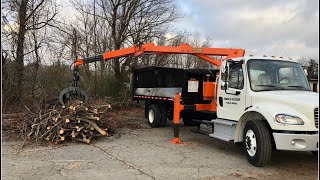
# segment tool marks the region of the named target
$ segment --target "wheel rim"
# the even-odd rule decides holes
[[[255,133],[254,133],[251,129],[247,131],[246,134],[245,143],[247,152],[250,156],[254,156],[256,153],[257,148],[256,137]]]
[[[154,111],[151,109],[149,112],[148,119],[150,123],[153,123],[154,119]]]

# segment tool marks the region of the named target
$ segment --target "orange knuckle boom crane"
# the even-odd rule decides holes
[[[101,60],[107,61],[116,58],[131,56],[135,56],[137,57],[144,53],[167,54],[187,54],[194,55],[212,64],[217,66],[219,69],[222,60],[218,60],[208,56],[221,56],[226,57],[223,59],[227,59],[236,57],[240,57],[244,56],[245,50],[241,49],[221,48],[196,48],[191,46],[187,44],[182,44],[178,46],[157,46],[152,43],[147,43],[149,44],[144,44],[140,46],[136,45],[132,47],[116,50],[105,52],[103,54],[90,57],[83,58],[79,58],[73,63],[74,69],[74,74],[72,86],[66,88],[60,93],[59,98],[60,103],[64,105],[72,96],[80,96],[85,101],[87,101],[88,97],[86,92],[79,87],[79,71],[78,66],[98,61],[103,61]]]
[[[188,54],[193,55],[218,67],[218,69],[188,69],[160,67],[147,67],[133,70],[132,78],[133,100],[145,102],[145,116],[148,120],[149,125],[153,128],[166,126],[168,119],[173,120],[174,130],[174,136],[171,142],[175,144],[180,143],[179,132],[179,123],[181,118],[184,125],[199,125],[196,131],[200,132],[200,124],[212,125],[212,132],[207,134],[211,137],[226,141],[231,141],[235,143],[242,143],[248,161],[255,166],[265,166],[270,160],[273,146],[278,150],[311,151],[314,155],[318,154],[318,106],[319,93],[310,92],[310,87],[302,66],[298,63],[282,57],[251,56],[245,57],[245,49],[219,48],[196,48],[184,43],[178,46],[157,46],[152,43],[149,43],[107,52],[93,57],[79,58],[74,62],[74,73],[72,86],[65,89],[60,93],[59,99],[62,104],[66,103],[71,96],[80,96],[85,102],[88,98],[86,92],[79,87],[79,66],[85,64],[102,60],[106,61],[116,58],[138,56],[145,53],[164,54]]]
[[[85,91],[80,88],[78,83],[79,79],[79,71],[78,66],[85,64],[103,60],[106,61],[116,58],[131,56],[137,57],[145,53],[166,54],[188,54],[193,55],[220,68],[222,60],[238,57],[243,57],[245,53],[245,49],[219,48],[211,48],[203,47],[201,48],[193,47],[187,44],[182,44],[178,46],[157,46],[152,43],[146,43],[148,44],[136,45],[131,47],[105,52],[100,55],[84,58],[78,58],[74,63],[74,74],[72,86],[66,88],[59,94],[59,100],[63,105],[73,96],[80,96],[84,101],[88,101],[88,97]],[[216,82],[208,81],[203,83],[203,92],[201,92],[204,101],[209,101],[212,103],[200,104],[201,103],[184,105],[181,101],[181,90],[177,90],[177,92],[171,92],[170,96],[166,93],[165,97],[160,97],[156,94],[153,96],[149,96],[145,94],[134,95],[134,99],[138,100],[145,99],[150,99],[162,101],[163,100],[172,101],[173,109],[172,116],[175,128],[174,129],[174,138],[172,139],[172,143],[180,143],[178,126],[180,118],[180,112],[185,109],[216,112],[217,106],[215,99],[216,97],[214,90],[217,86]],[[157,119],[150,123],[149,124],[153,127],[158,127],[162,123]],[[225,58],[218,60],[209,56],[218,56]],[[168,108],[166,107],[161,107],[163,111]],[[151,104],[153,108],[158,107]],[[162,118],[162,121],[166,121],[166,119]],[[146,106],[146,111],[149,109]],[[192,81],[188,82],[192,84]],[[164,125],[166,122],[162,122]]]

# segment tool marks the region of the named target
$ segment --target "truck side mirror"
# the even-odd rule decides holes
[[[229,70],[227,64],[226,65],[225,70],[226,68],[225,74],[225,78],[224,82],[225,82],[224,86],[225,90],[227,89],[228,85],[228,74]]]
[[[229,79],[227,77],[228,75],[227,76],[228,72],[228,68],[227,63],[223,63],[221,67],[221,80],[225,82]]]

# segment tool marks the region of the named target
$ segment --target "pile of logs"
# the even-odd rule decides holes
[[[65,106],[54,107],[50,109],[43,113],[36,114],[26,107],[30,113],[27,114],[32,118],[30,128],[27,135],[28,139],[35,140],[44,140],[52,142],[57,143],[65,141],[72,140],[89,144],[93,138],[100,136],[108,136],[109,134],[108,128],[104,122],[105,118],[105,112],[112,108],[109,104],[105,105],[95,106],[87,106],[81,102],[77,102],[79,103],[73,105]]]

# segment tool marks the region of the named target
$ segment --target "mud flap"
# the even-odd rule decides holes
[[[59,102],[63,105],[65,105],[72,97],[76,97],[81,98],[83,102],[86,102],[88,100],[88,96],[86,92],[82,89],[78,87],[75,87],[71,86],[69,87],[68,87],[64,89],[60,92],[59,98]]]

